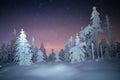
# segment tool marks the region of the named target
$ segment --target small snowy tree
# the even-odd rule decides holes
[[[60,58],[59,57],[59,53],[56,53],[55,56],[55,62],[61,62]]]
[[[10,54],[9,52],[8,58],[10,63],[13,62],[14,58],[15,50],[16,44],[15,43],[17,38],[16,29],[14,29],[12,36],[12,38],[9,50]]]
[[[32,59],[31,61],[32,57],[32,53],[30,47],[31,47],[26,38],[26,35],[24,31],[23,30],[22,28],[19,36],[16,41],[16,47],[15,52],[16,50],[14,58],[14,62],[19,65],[28,65],[32,64]]]
[[[55,56],[54,49],[52,49],[52,53],[49,55],[48,59],[50,62],[54,62],[55,60]]]
[[[84,46],[86,46],[86,43],[85,42],[81,42],[80,40],[79,45],[77,45],[73,47],[69,50],[70,56],[69,56],[71,63],[73,63],[85,61],[85,54],[86,52]]]
[[[35,44],[35,40],[33,36],[32,38],[31,47],[32,54],[33,53],[32,57],[32,61],[35,62],[36,62],[36,54],[38,50]]]
[[[42,51],[44,55],[44,59],[46,62],[47,59],[46,50],[42,41],[40,48],[41,52]]]
[[[61,49],[59,53],[59,57],[61,61],[65,61],[65,53],[63,49]]]
[[[71,48],[69,52],[70,54],[69,58],[70,58],[71,63],[81,62],[85,60],[85,55],[83,51],[81,50],[79,46],[75,46]]]
[[[36,52],[36,62],[44,62],[44,54],[41,50],[38,50],[37,54]]]
[[[0,52],[1,56],[0,54],[1,58],[0,61],[3,65],[4,64],[8,62],[8,56],[9,52],[8,49],[9,51],[8,47],[8,43],[7,42],[3,42],[1,46],[1,51]]]

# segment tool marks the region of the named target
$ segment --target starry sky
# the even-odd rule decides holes
[[[30,42],[32,37],[36,38],[35,39],[35,42],[38,48],[40,47],[41,42],[43,42],[47,51],[49,54],[52,48],[57,52],[61,49],[64,48],[64,45],[71,35],[74,36],[75,36],[76,33],[79,32],[81,27],[83,26],[83,27],[87,26],[90,20],[92,9],[93,6],[96,6],[101,15],[100,15],[103,25],[105,24],[105,16],[106,14],[109,15],[114,37],[116,38],[116,41],[120,41],[120,16],[119,2],[116,1],[118,0],[0,0],[0,43],[2,43],[4,41],[10,42],[11,38],[12,40],[12,35],[13,29],[16,29],[17,31],[18,36],[21,28],[23,28],[25,31],[28,39]],[[101,26],[104,27],[106,26]]]

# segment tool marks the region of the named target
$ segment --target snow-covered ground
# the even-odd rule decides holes
[[[29,66],[9,66],[5,67],[0,70],[0,80],[120,80],[120,61],[116,61],[116,60],[114,61],[101,61],[97,62],[91,61],[84,62],[77,64],[73,64],[57,63],[52,63],[40,64],[36,64]]]

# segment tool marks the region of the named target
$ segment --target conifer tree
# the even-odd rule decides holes
[[[19,65],[28,65],[32,64],[32,59],[31,61],[32,57],[32,53],[30,47],[31,47],[26,38],[26,35],[24,31],[22,30],[24,29],[21,29],[20,34],[16,41],[16,46],[15,51],[14,62]]]

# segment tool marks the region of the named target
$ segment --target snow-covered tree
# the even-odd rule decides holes
[[[9,46],[7,42],[3,42],[1,46],[0,55],[0,63],[4,64],[8,62],[8,58],[9,50]]]
[[[64,55],[65,53],[64,58],[65,63],[66,62],[70,62],[69,55],[70,57],[70,53],[68,51],[64,50],[65,51]]]
[[[49,55],[48,60],[48,61],[53,62],[55,61],[55,56],[54,49],[52,49],[52,53]]]
[[[94,27],[92,27],[90,25],[86,26],[83,30],[83,28],[81,29],[79,37],[80,39],[81,40],[87,43],[85,44],[87,45],[86,48],[86,53],[88,54],[85,54],[89,57],[87,58],[92,58],[93,57],[92,54],[92,42],[94,42],[94,37],[93,33],[94,35],[93,28]]]
[[[41,50],[38,50],[37,54],[36,52],[36,62],[44,62],[44,54]]]
[[[66,43],[65,46],[65,51],[68,52],[70,48],[74,46],[74,41],[72,35]]]
[[[85,60],[85,54],[84,53],[79,46],[75,46],[71,48],[69,52],[70,54],[69,58],[70,58],[71,63],[81,62]]]
[[[60,58],[59,57],[59,53],[56,53],[55,56],[55,62],[61,62]]]
[[[74,41],[72,36],[71,36],[68,42],[70,48],[71,47],[74,45]]]
[[[76,45],[69,50],[70,56],[69,56],[71,63],[73,63],[85,61],[85,54],[86,52],[84,46],[86,46],[86,43],[85,42],[81,42],[80,40],[79,45]]]
[[[81,29],[79,37],[80,37],[80,39],[85,41],[86,40],[92,37],[93,35],[93,28],[89,25],[88,25],[83,29]]]
[[[95,43],[97,55],[97,58],[99,58],[99,49],[98,38],[99,32],[102,32],[101,25],[101,21],[99,16],[101,15],[99,13],[96,9],[96,7],[93,7],[93,11],[92,12],[90,20],[91,18],[91,24],[92,28],[94,28],[93,32],[94,30],[95,39]]]
[[[69,51],[74,45],[74,41],[72,35],[65,45],[64,53],[65,53],[64,57],[64,61],[69,62],[69,55],[70,57]]]
[[[12,38],[10,46],[9,51],[10,52],[8,56],[9,62],[13,62],[14,58],[15,50],[16,44],[15,44],[17,37],[16,29],[15,28],[12,34]]]
[[[59,57],[61,61],[65,61],[65,53],[63,49],[61,49],[59,53]]]
[[[44,55],[44,59],[46,62],[47,59],[46,50],[42,41],[40,48],[41,52],[42,51]]]
[[[31,47],[32,54],[33,52],[32,61],[35,62],[36,62],[36,54],[38,50],[35,44],[35,40],[33,36],[32,38]]]
[[[31,47],[26,38],[26,35],[24,31],[22,30],[24,29],[21,29],[20,34],[16,41],[16,45],[15,52],[16,50],[14,58],[14,62],[19,65],[28,65],[32,64],[32,59],[31,61],[32,57],[32,53],[30,47]]]

